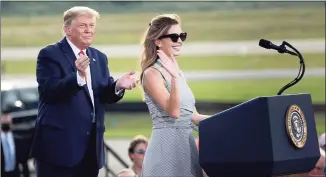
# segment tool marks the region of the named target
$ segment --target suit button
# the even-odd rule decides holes
[[[87,135],[90,135],[90,132],[87,132]]]

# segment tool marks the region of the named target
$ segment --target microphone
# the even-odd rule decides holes
[[[274,44],[270,41],[263,39],[262,38],[259,42],[259,46],[260,46],[267,49],[272,49],[276,50],[280,53],[286,53],[296,56],[298,55],[294,52],[290,51],[285,48],[285,44],[283,41],[282,45],[278,46]]]
[[[289,83],[282,87],[277,94],[277,95],[281,95],[285,90],[291,87],[300,81],[304,75],[305,71],[305,65],[304,60],[302,55],[297,49],[287,42],[285,41],[284,40],[280,46],[278,46],[267,40],[263,39],[262,38],[259,42],[259,46],[260,46],[267,49],[272,49],[276,50],[280,53],[287,53],[298,57],[299,59],[300,64],[299,73],[296,78]],[[287,46],[296,52],[294,52],[287,50],[285,46]]]

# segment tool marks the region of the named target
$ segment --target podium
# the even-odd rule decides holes
[[[293,95],[284,95],[268,97],[258,97],[240,104],[236,106],[214,115],[200,122],[199,127],[199,158],[201,166],[209,177],[268,177],[276,175],[282,175],[308,172],[312,170],[320,157],[318,138],[310,94],[297,94]]]

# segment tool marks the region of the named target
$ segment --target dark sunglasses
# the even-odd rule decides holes
[[[140,150],[135,150],[135,153],[140,154],[145,154],[146,151],[142,149],[138,149]]]
[[[185,41],[187,37],[187,33],[185,31],[184,33],[180,33],[180,35],[175,33],[164,35],[163,34],[160,38],[159,36],[159,39],[166,38],[170,38],[173,42],[177,42],[180,37],[181,41]]]

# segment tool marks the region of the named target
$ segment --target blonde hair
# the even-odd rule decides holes
[[[128,169],[124,169],[120,171],[117,173],[117,177],[132,177],[136,175],[134,171],[130,169],[126,168]]]
[[[142,40],[142,54],[140,63],[141,69],[140,80],[142,83],[143,73],[148,67],[149,67],[153,65],[156,61],[157,55],[157,51],[156,53],[157,48],[155,42],[153,42],[163,35],[166,34],[172,25],[176,25],[181,23],[181,20],[179,16],[175,14],[163,14],[157,16],[152,19],[149,25],[149,26],[144,33]]]
[[[91,8],[83,6],[75,6],[67,10],[63,13],[63,16],[64,26],[68,26],[71,25],[71,24],[75,18],[81,15],[89,15],[97,19],[101,18],[100,17],[100,14],[95,10]]]
[[[133,140],[141,140],[148,141],[146,136],[142,135],[137,135],[135,136],[134,136]]]

